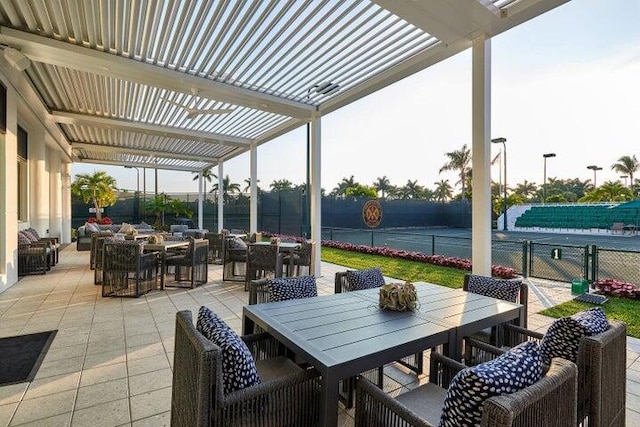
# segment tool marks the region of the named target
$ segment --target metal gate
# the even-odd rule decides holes
[[[528,249],[529,255],[528,276],[558,281],[570,282],[574,279],[584,278],[591,279],[590,275],[589,262],[590,255],[589,246],[580,246],[560,245],[537,243],[529,242]]]

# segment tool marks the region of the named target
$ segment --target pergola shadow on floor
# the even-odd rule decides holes
[[[201,305],[206,305],[220,315],[236,330],[240,332],[242,307],[247,304],[248,296],[242,283],[221,282],[222,268],[216,265],[209,265],[210,282],[193,290],[175,289],[153,292],[138,299],[102,298],[100,287],[93,285],[93,271],[89,269],[89,256],[87,252],[77,252],[74,245],[61,251],[60,264],[46,275],[25,277],[16,285],[0,294],[0,337],[4,337],[57,329],[57,334],[33,382],[0,387],[0,425],[65,425],[156,426],[169,425],[174,338],[175,313],[180,310],[190,310],[195,313]],[[640,340],[628,339],[627,426],[640,426]],[[393,364],[386,367],[385,390],[397,395],[426,381],[425,375],[419,379]],[[536,314],[543,304],[536,294],[531,294],[529,324],[531,328],[544,330],[553,319]],[[570,298],[566,287],[551,283],[536,283],[542,294],[555,303]],[[319,294],[333,294],[333,274],[345,268],[323,263],[323,277],[318,279]],[[353,410],[340,412],[339,425],[353,425]]]

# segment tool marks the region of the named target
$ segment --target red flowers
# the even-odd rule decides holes
[[[598,290],[600,294],[631,299],[640,299],[640,288],[633,284],[620,281],[613,279],[600,279],[593,282],[593,286]]]
[[[420,262],[470,271],[472,270],[472,264],[470,260],[438,255],[427,255],[421,252],[393,249],[386,247],[381,247],[361,245],[355,245],[350,243],[338,242],[330,240],[324,240],[320,243],[324,246],[343,250],[402,259],[413,261]],[[508,279],[516,277],[515,269],[497,265],[492,265],[492,276]],[[302,238],[290,236],[280,236],[283,240],[298,239],[303,240]],[[266,236],[270,236],[275,234],[265,232],[261,233]]]
[[[107,217],[102,217],[101,220],[98,221],[95,217],[89,217],[87,220],[88,223],[97,223],[103,225],[109,225],[113,224],[111,218]]]

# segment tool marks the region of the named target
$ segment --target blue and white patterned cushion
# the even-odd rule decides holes
[[[250,351],[242,339],[218,316],[205,306],[202,306],[199,311],[196,326],[198,331],[221,349],[223,382],[224,393],[226,394],[261,383],[261,379],[257,370],[255,362]]]
[[[313,297],[317,296],[317,288],[316,281],[314,276],[301,276],[299,277],[279,278],[271,279],[267,279],[267,285],[270,295],[270,302]]]
[[[385,284],[385,282],[380,268],[376,267],[370,269],[360,270],[350,270],[346,272],[346,278],[349,285],[349,289],[352,291],[376,288]]]
[[[552,357],[560,357],[576,363],[581,338],[587,336],[591,336],[599,334],[609,329],[610,325],[604,313],[600,307],[595,307],[590,309],[577,313],[570,317],[561,318],[554,321],[544,336],[541,342],[541,350],[544,363],[550,364]]]
[[[484,401],[490,397],[514,393],[537,382],[542,376],[543,367],[541,361],[541,355],[539,347],[536,342],[527,342],[513,348],[496,359],[460,371],[453,379],[447,391],[439,424],[440,427],[468,427],[480,425]]]
[[[473,293],[500,299],[512,302],[516,302],[520,291],[521,284],[521,280],[505,280],[476,275],[469,275],[467,290]]]
[[[232,238],[228,239],[228,247],[229,249],[240,250],[246,250],[247,248],[247,244],[241,239],[237,237]]]

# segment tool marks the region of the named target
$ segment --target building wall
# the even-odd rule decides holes
[[[59,145],[44,124],[46,117],[38,117],[35,108],[25,102],[17,88],[25,89],[24,74],[5,66],[0,57],[0,82],[6,87],[7,125],[6,133],[0,133],[0,293],[17,283],[17,230],[33,227],[42,235],[59,237],[61,242],[66,243],[70,242],[70,225],[71,221],[69,181],[69,158],[62,148],[66,143]],[[18,170],[18,125],[28,133],[28,160]]]

